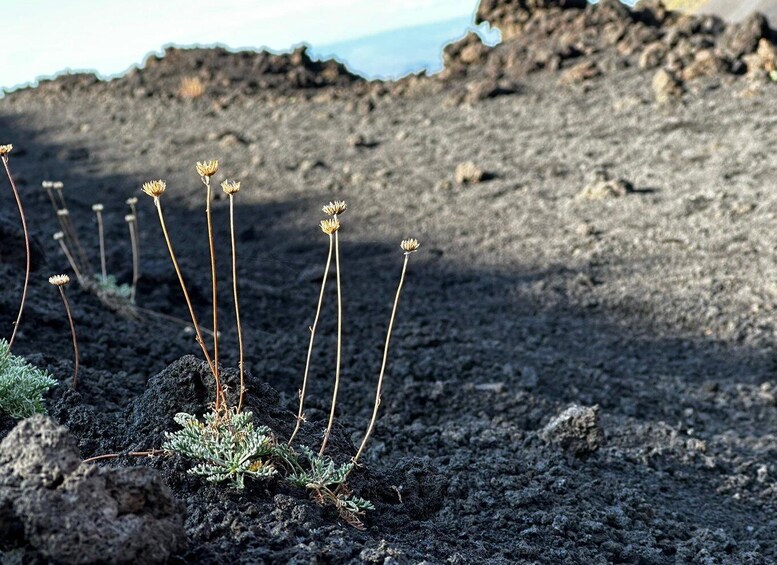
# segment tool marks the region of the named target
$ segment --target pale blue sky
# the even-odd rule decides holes
[[[385,76],[438,65],[438,51],[448,34],[451,41],[462,35],[473,20],[478,0],[136,0],[125,2],[89,0],[2,0],[3,47],[0,51],[0,87],[9,88],[66,70],[95,70],[104,77],[119,73],[140,62],[151,52],[159,52],[164,45],[209,45],[218,43],[234,49],[266,47],[284,51],[301,42],[311,43],[317,53],[333,53],[346,59],[352,68],[372,76]],[[414,28],[430,37],[404,33],[393,36],[384,32]],[[351,52],[353,63],[336,50]],[[377,36],[377,42],[353,39]],[[431,41],[441,44],[432,50]]]

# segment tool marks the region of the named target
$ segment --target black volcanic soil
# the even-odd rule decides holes
[[[57,225],[40,181],[62,179],[74,219],[96,267],[96,228],[89,205],[105,204],[109,270],[126,281],[131,274],[124,199],[138,195],[143,275],[137,301],[144,308],[183,318],[187,314],[150,200],[138,191],[142,181],[163,177],[169,184],[163,199],[174,242],[201,320],[209,319],[209,273],[202,188],[193,162],[218,157],[223,177],[241,179],[237,219],[240,282],[251,404],[259,420],[273,423],[282,437],[290,431],[327,243],[317,226],[321,205],[336,198],[349,201],[341,235],[345,311],[343,383],[334,453],[344,461],[367,426],[391,302],[402,262],[399,240],[414,235],[424,246],[412,259],[396,325],[381,418],[354,488],[377,503],[361,533],[295,491],[259,484],[238,495],[184,474],[187,463],[173,459],[121,461],[157,467],[187,509],[188,548],[175,562],[318,563],[776,563],[777,447],[775,197],[777,87],[726,73],[691,81],[677,100],[657,106],[651,86],[655,72],[618,64],[608,72],[563,85],[551,69],[512,79],[512,94],[461,105],[455,92],[467,85],[434,79],[425,96],[383,96],[365,105],[363,93],[329,97],[264,97],[247,94],[221,100],[129,95],[124,87],[44,88],[21,91],[0,100],[0,142],[14,143],[10,164],[22,193],[35,245],[31,290],[15,352],[52,371],[63,383],[49,398],[49,414],[72,429],[84,458],[109,451],[158,447],[162,431],[175,429],[170,414],[178,409],[205,410],[206,396],[190,396],[198,374],[198,349],[189,333],[167,321],[123,319],[72,285],[70,295],[80,339],[82,368],[78,393],[67,392],[72,356],[64,312],[46,277],[68,269],[51,236]],[[23,257],[12,197],[6,183],[0,184],[0,329],[9,334],[21,290]],[[315,352],[305,442],[314,443],[329,408],[335,351],[335,294],[331,286]],[[236,366],[236,338],[231,316],[227,201],[215,202],[225,366]],[[600,430],[588,430],[582,449],[563,448],[543,428],[572,404],[598,408]],[[454,170],[468,160],[489,174],[481,183],[457,183]],[[35,556],[31,549],[5,546],[4,560]]]

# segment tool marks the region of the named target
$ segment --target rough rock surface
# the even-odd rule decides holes
[[[472,32],[443,48],[444,69],[434,76],[409,76],[396,82],[365,81],[334,60],[314,61],[303,46],[285,55],[254,51],[232,52],[225,49],[167,49],[162,56],[150,56],[142,66],[106,83],[89,74],[72,74],[41,82],[39,91],[50,93],[107,92],[142,99],[152,98],[207,101],[215,108],[222,108],[243,97],[275,102],[292,99],[349,99],[355,111],[367,115],[383,98],[404,96],[415,98],[448,89],[449,102],[473,104],[502,95],[521,93],[520,84],[527,76],[540,71],[561,72],[560,83],[575,86],[631,66],[649,69],[663,67],[678,80],[689,82],[705,79],[729,80],[741,75],[761,79],[768,78],[760,59],[752,58],[763,42],[762,53],[777,42],[777,36],[764,17],[758,13],[734,25],[710,15],[688,15],[667,10],[659,1],[642,1],[633,10],[616,0],[603,0],[593,5],[583,0],[484,0],[479,5],[476,22],[488,22],[502,32],[502,42],[494,47],[485,46],[478,35]]]
[[[175,499],[157,472],[146,468],[102,468],[81,462],[76,444],[65,428],[42,416],[36,416],[19,423],[0,444],[0,548],[7,551],[17,548],[29,559],[35,556],[52,562],[88,564],[105,563],[163,563],[186,546],[186,538],[183,527],[185,510]]]
[[[557,445],[571,454],[575,456],[585,455],[594,452],[600,448],[604,440],[604,433],[599,422],[599,406],[590,407],[575,405],[567,408],[555,417],[542,429],[541,436],[546,442]]]

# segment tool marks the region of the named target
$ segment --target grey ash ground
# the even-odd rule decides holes
[[[424,247],[413,259],[397,325],[382,413],[359,485],[378,502],[364,532],[355,531],[295,492],[258,484],[242,495],[220,492],[185,474],[182,461],[139,462],[158,468],[186,509],[187,548],[174,555],[173,562],[418,563],[772,563],[777,561],[777,399],[775,347],[777,292],[775,169],[777,87],[724,75],[696,81],[676,103],[655,105],[651,73],[630,66],[568,86],[550,71],[533,74],[512,94],[462,105],[452,103],[449,88],[431,88],[428,96],[328,97],[261,99],[246,94],[220,104],[207,97],[191,101],[97,90],[30,89],[0,100],[0,140],[17,146],[12,159],[37,244],[30,300],[16,350],[64,381],[49,403],[52,416],[70,427],[84,458],[110,449],[149,448],[172,423],[174,404],[204,409],[191,384],[172,391],[164,382],[189,382],[198,371],[190,358],[166,367],[197,348],[190,335],[157,321],[137,322],[116,317],[86,293],[71,293],[83,353],[80,395],[65,393],[71,363],[66,323],[44,278],[67,267],[50,237],[55,223],[39,181],[49,178],[63,180],[84,241],[97,248],[89,204],[104,203],[112,271],[125,279],[130,274],[123,201],[151,177],[169,181],[165,200],[176,245],[202,318],[207,320],[209,283],[202,187],[193,170],[194,161],[218,157],[224,174],[243,181],[237,212],[242,296],[250,381],[257,415],[290,428],[327,241],[317,228],[320,205],[336,197],[350,203],[342,231],[345,311],[345,360],[336,453],[344,458],[368,422],[386,323],[401,262],[400,239],[418,236]],[[186,315],[150,202],[139,195],[143,274],[139,303],[177,317]],[[2,190],[0,325],[9,329],[22,280],[12,199]],[[334,355],[334,295],[330,292],[314,361],[308,442],[328,411]],[[229,296],[226,200],[215,205],[223,296]],[[456,165],[470,161],[489,174],[481,183],[454,183]],[[235,335],[224,303],[224,364],[236,364]],[[4,546],[7,561],[36,553],[30,548]],[[544,427],[575,403],[574,418]]]

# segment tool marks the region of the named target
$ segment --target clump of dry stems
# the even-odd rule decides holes
[[[321,211],[330,216],[332,220],[322,222],[322,230],[330,235],[334,235],[335,262],[337,295],[337,344],[335,377],[332,401],[329,418],[319,452],[319,457],[324,454],[333,426],[340,381],[342,344],[342,300],[340,270],[339,236],[340,224],[338,217],[346,211],[347,207],[346,203],[342,201],[336,201],[324,206]]]
[[[400,297],[405,281],[409,258],[420,246],[416,239],[403,240],[400,247],[404,253],[404,261],[390,316],[376,392],[372,416],[361,444],[350,462],[337,466],[325,452],[332,430],[341,378],[343,317],[339,243],[340,217],[347,209],[346,202],[332,201],[321,209],[330,217],[320,222],[320,230],[329,237],[329,248],[314,319],[309,329],[310,335],[295,426],[288,443],[278,444],[271,430],[263,427],[253,429],[250,412],[243,412],[245,391],[244,347],[238,295],[237,256],[235,233],[235,197],[240,190],[240,182],[229,180],[222,182],[221,187],[229,198],[229,213],[231,248],[232,285],[239,350],[240,385],[239,397],[235,406],[230,406],[218,367],[218,318],[215,246],[213,235],[211,178],[218,170],[218,161],[197,162],[196,169],[206,189],[206,213],[211,272],[214,350],[213,358],[205,342],[166,225],[161,199],[167,188],[163,180],[146,182],[141,190],[153,198],[163,235],[189,312],[196,337],[213,377],[216,390],[212,413],[206,416],[204,425],[192,415],[178,414],[175,420],[184,428],[173,434],[169,434],[165,449],[201,462],[190,471],[213,481],[228,481],[242,489],[244,475],[263,478],[275,475],[278,468],[284,470],[287,482],[309,489],[313,498],[321,503],[334,505],[342,517],[356,527],[363,527],[360,518],[373,505],[351,493],[344,481],[356,466],[375,428],[384,387],[390,342]],[[317,453],[302,445],[300,454],[291,446],[305,418],[304,406],[309,380],[312,353],[333,255],[335,264],[337,292],[337,345],[333,395],[321,446]],[[131,231],[135,220],[132,213],[126,219]],[[116,453],[96,458],[114,458]],[[137,455],[157,454],[154,450]]]
[[[213,369],[216,382],[216,409],[218,409],[225,393],[222,389],[219,377],[219,359],[217,289],[217,278],[215,246],[212,219],[212,195],[211,178],[218,170],[218,160],[213,160],[202,162],[197,162],[195,168],[206,188],[206,216],[211,267],[212,305],[213,352]]]

